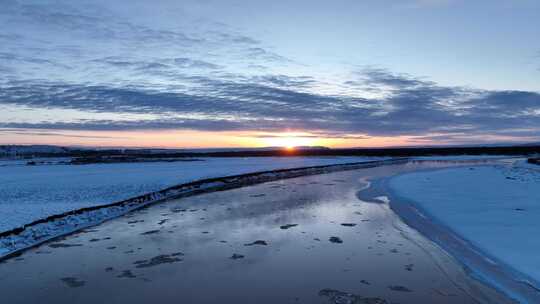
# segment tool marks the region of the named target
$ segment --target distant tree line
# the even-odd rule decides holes
[[[76,157],[83,161],[92,159],[115,158],[123,159],[138,158],[152,159],[161,158],[215,157],[273,157],[296,156],[379,156],[398,157],[431,156],[470,155],[512,155],[535,156],[540,155],[540,145],[522,146],[496,146],[474,147],[423,147],[391,148],[360,148],[340,149],[318,148],[276,149],[264,150],[259,149],[251,150],[198,152],[196,151],[140,149],[91,149],[61,148],[49,150],[43,149],[34,152],[30,149],[14,151],[0,148],[0,155],[9,156],[30,157]]]

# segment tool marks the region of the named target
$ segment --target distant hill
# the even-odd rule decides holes
[[[64,154],[69,152],[68,148],[56,146],[48,145],[0,145],[0,156],[16,157],[27,156],[51,155],[58,154]]]
[[[368,148],[344,148],[334,149],[317,146],[302,146],[291,149],[286,149],[282,147],[242,148],[189,149],[130,148],[107,148],[65,147],[42,145],[6,145],[0,146],[0,157],[15,157],[19,158],[42,157],[75,157],[89,159],[110,159],[114,158],[135,159],[151,159],[213,157],[263,157],[286,156],[391,156],[395,157],[426,156],[434,155],[438,156],[451,155],[540,155],[540,143],[532,143],[530,144],[501,145],[463,146],[425,147]]]
[[[284,147],[270,147],[248,148],[211,148],[189,149],[176,149],[154,148],[128,148],[76,147],[67,147],[48,145],[0,145],[0,157],[32,157],[69,156],[92,155],[96,154],[103,155],[129,155],[133,154],[140,155],[160,155],[183,154],[234,153],[267,152],[283,151]],[[330,150],[330,148],[319,146],[299,146],[294,149],[300,151],[325,150]]]

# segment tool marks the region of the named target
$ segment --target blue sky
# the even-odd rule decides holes
[[[336,146],[375,146],[384,138],[384,144],[455,144],[540,141],[540,2],[531,0],[497,1],[436,0],[322,1],[193,0],[181,1],[0,1],[0,142],[114,145],[121,138],[132,138],[122,144],[145,146],[148,142],[137,141],[137,131],[157,137],[174,132],[231,135],[230,141],[216,141],[215,145],[239,145],[238,137],[270,138],[299,133],[293,137],[329,139]],[[176,145],[198,146],[196,141]]]

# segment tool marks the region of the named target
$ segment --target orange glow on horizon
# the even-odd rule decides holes
[[[20,129],[15,131],[12,129],[0,130],[0,144],[38,144],[68,146],[109,147],[173,148],[219,148],[280,147],[290,149],[300,146],[321,146],[333,148],[366,147],[377,147],[394,146],[414,144],[414,137],[369,137],[365,138],[349,137],[325,137],[306,132],[264,132],[244,131],[230,132],[226,131],[218,132],[187,130],[178,131],[172,130],[146,131],[142,130],[136,131],[61,131]]]

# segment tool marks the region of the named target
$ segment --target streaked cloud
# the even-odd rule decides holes
[[[112,119],[108,120],[90,119],[65,122],[34,122],[30,120],[0,124],[1,127],[108,130],[141,129],[190,129],[219,131],[244,130],[275,131],[290,129],[332,134],[337,137],[353,134],[360,136],[423,135],[434,133],[501,134],[510,135],[512,129],[516,129],[515,136],[523,136],[523,128],[529,128],[528,137],[538,134],[540,123],[540,94],[535,92],[509,91],[488,91],[457,87],[444,87],[434,83],[379,69],[358,72],[357,84],[386,92],[381,98],[359,98],[335,95],[323,95],[307,90],[297,90],[303,87],[294,85],[298,80],[284,77],[256,77],[242,83],[204,78],[197,79],[194,83],[201,89],[188,92],[127,87],[72,85],[61,83],[14,82],[2,87],[0,99],[5,106],[10,105],[53,110],[67,109],[90,113],[112,113],[136,115],[151,115],[146,119]],[[314,81],[308,78],[306,83],[310,84]],[[306,81],[302,77],[300,81],[303,85]]]

